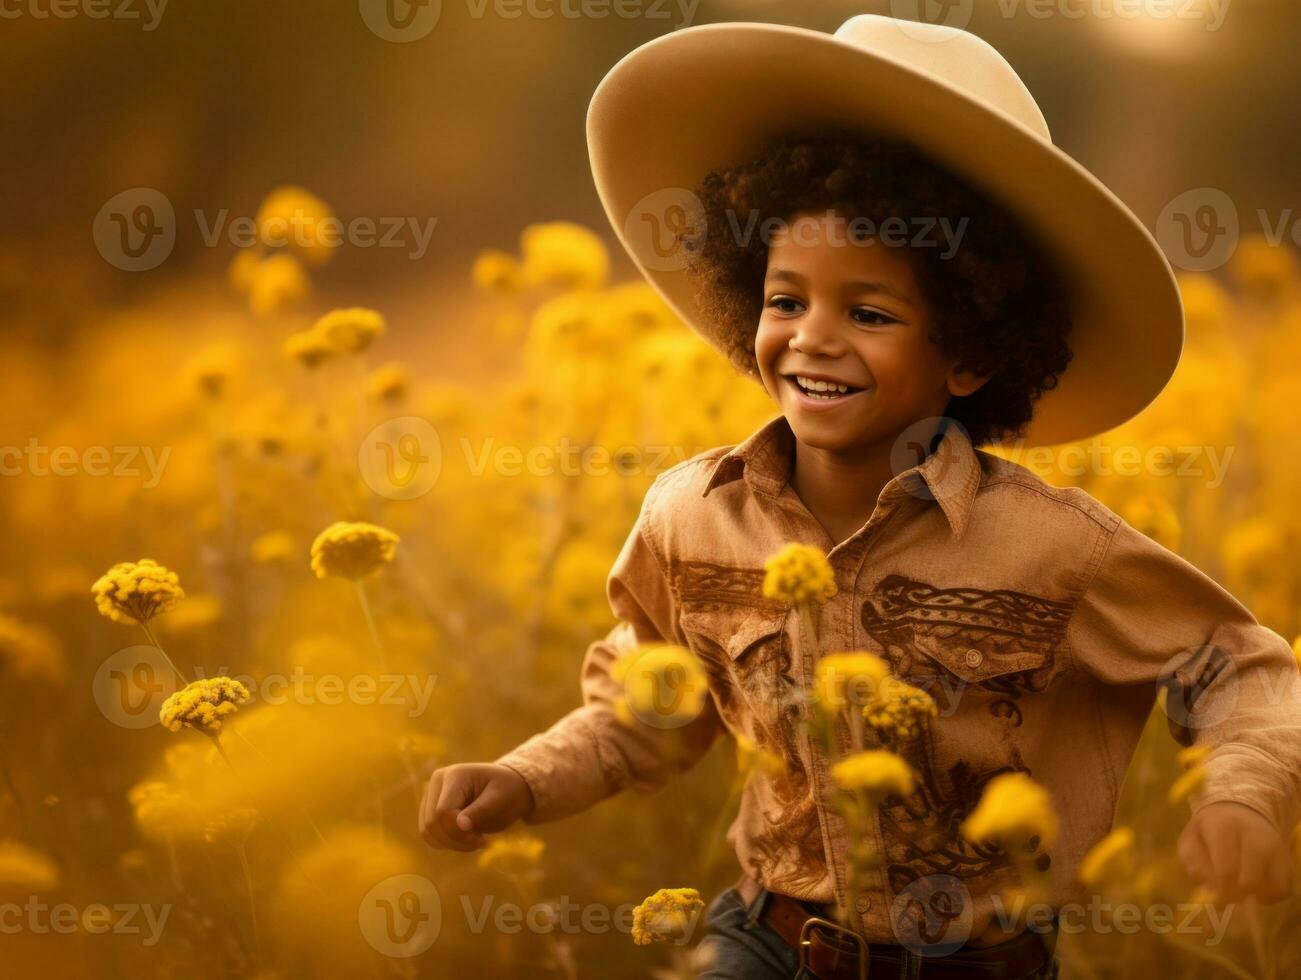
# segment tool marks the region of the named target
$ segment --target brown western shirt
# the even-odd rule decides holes
[[[1112,826],[1122,779],[1159,690],[1164,688],[1171,732],[1183,743],[1207,746],[1206,780],[1192,807],[1229,799],[1256,809],[1284,831],[1291,828],[1301,793],[1301,719],[1297,663],[1289,644],[1205,574],[1138,531],[1080,488],[1056,488],[1018,464],[974,448],[959,426],[949,426],[925,460],[887,482],[867,523],[844,542],[834,542],[790,486],[795,436],[780,416],[738,446],[707,451],[658,476],[608,579],[608,597],[619,624],[586,651],[581,672],[582,705],[499,760],[524,776],[536,800],[530,824],[572,815],[627,787],[648,792],[700,757],[723,730],[746,737],[784,760],[785,771],[753,770],[728,837],[745,872],[772,891],[852,909],[869,941],[901,942],[893,910],[957,878],[971,903],[970,933],[989,937],[996,894],[1015,881],[1013,865],[1000,850],[965,841],[958,830],[992,776],[1022,771],[1051,791],[1061,830],[1047,853],[1053,906],[1085,901],[1075,873],[1083,856]],[[800,723],[802,698],[818,655],[801,637],[795,610],[762,596],[765,560],[790,541],[815,546],[827,554],[839,590],[818,613],[821,651],[870,651],[886,659],[894,674],[930,692],[939,711],[919,737],[890,747],[909,762],[919,777],[910,797],[889,797],[879,809],[869,844],[883,860],[868,888],[851,891],[848,878],[849,833],[834,803],[828,755]],[[622,688],[610,670],[620,652],[651,641],[689,646],[705,668],[710,689],[702,713],[683,727],[666,729],[615,715]]]

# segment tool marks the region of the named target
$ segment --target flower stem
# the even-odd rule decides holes
[[[179,670],[163,648],[161,646],[154,635],[147,621],[141,620],[140,624],[150,642],[160,653],[169,666],[173,670],[183,687],[187,685],[187,681],[184,674]]]
[[[384,649],[373,618],[368,598],[363,584],[360,579],[355,579],[354,583],[368,629],[379,658],[381,670],[386,675],[388,671]]]
[[[247,856],[245,842],[241,841],[238,847],[238,851],[243,872],[248,898],[251,923],[253,934],[256,965],[260,968],[262,963],[262,953],[258,920],[250,868]]]

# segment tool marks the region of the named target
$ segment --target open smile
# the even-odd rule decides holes
[[[796,395],[800,403],[810,408],[823,409],[841,404],[870,389],[853,386],[829,379],[817,378],[800,374],[782,375],[784,382],[788,384]]]

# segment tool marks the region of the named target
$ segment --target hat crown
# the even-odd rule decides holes
[[[942,81],[1018,122],[1046,141],[1051,142],[1051,136],[1045,119],[1030,91],[1011,66],[995,48],[974,34],[948,25],[906,21],[876,14],[860,14],[845,21],[833,35],[839,41],[865,50]]]

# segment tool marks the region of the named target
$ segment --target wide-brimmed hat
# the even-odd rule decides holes
[[[1130,210],[1092,174],[1052,143],[1048,127],[1032,95],[1005,59],[979,36],[951,27],[862,14],[848,20],[834,33],[758,23],[722,23],[682,29],[633,49],[608,72],[593,94],[587,117],[588,146],[595,183],[608,218],[642,273],[685,321],[722,350],[719,327],[697,310],[684,247],[672,233],[704,217],[694,191],[708,172],[743,164],[779,137],[821,128],[905,138],[1009,210],[1061,271],[1073,301],[1072,362],[1055,387],[1042,395],[1024,438],[1045,445],[1077,440],[1111,429],[1135,416],[1163,389],[1179,360],[1183,338],[1182,305],[1173,272],[1155,240]]]

